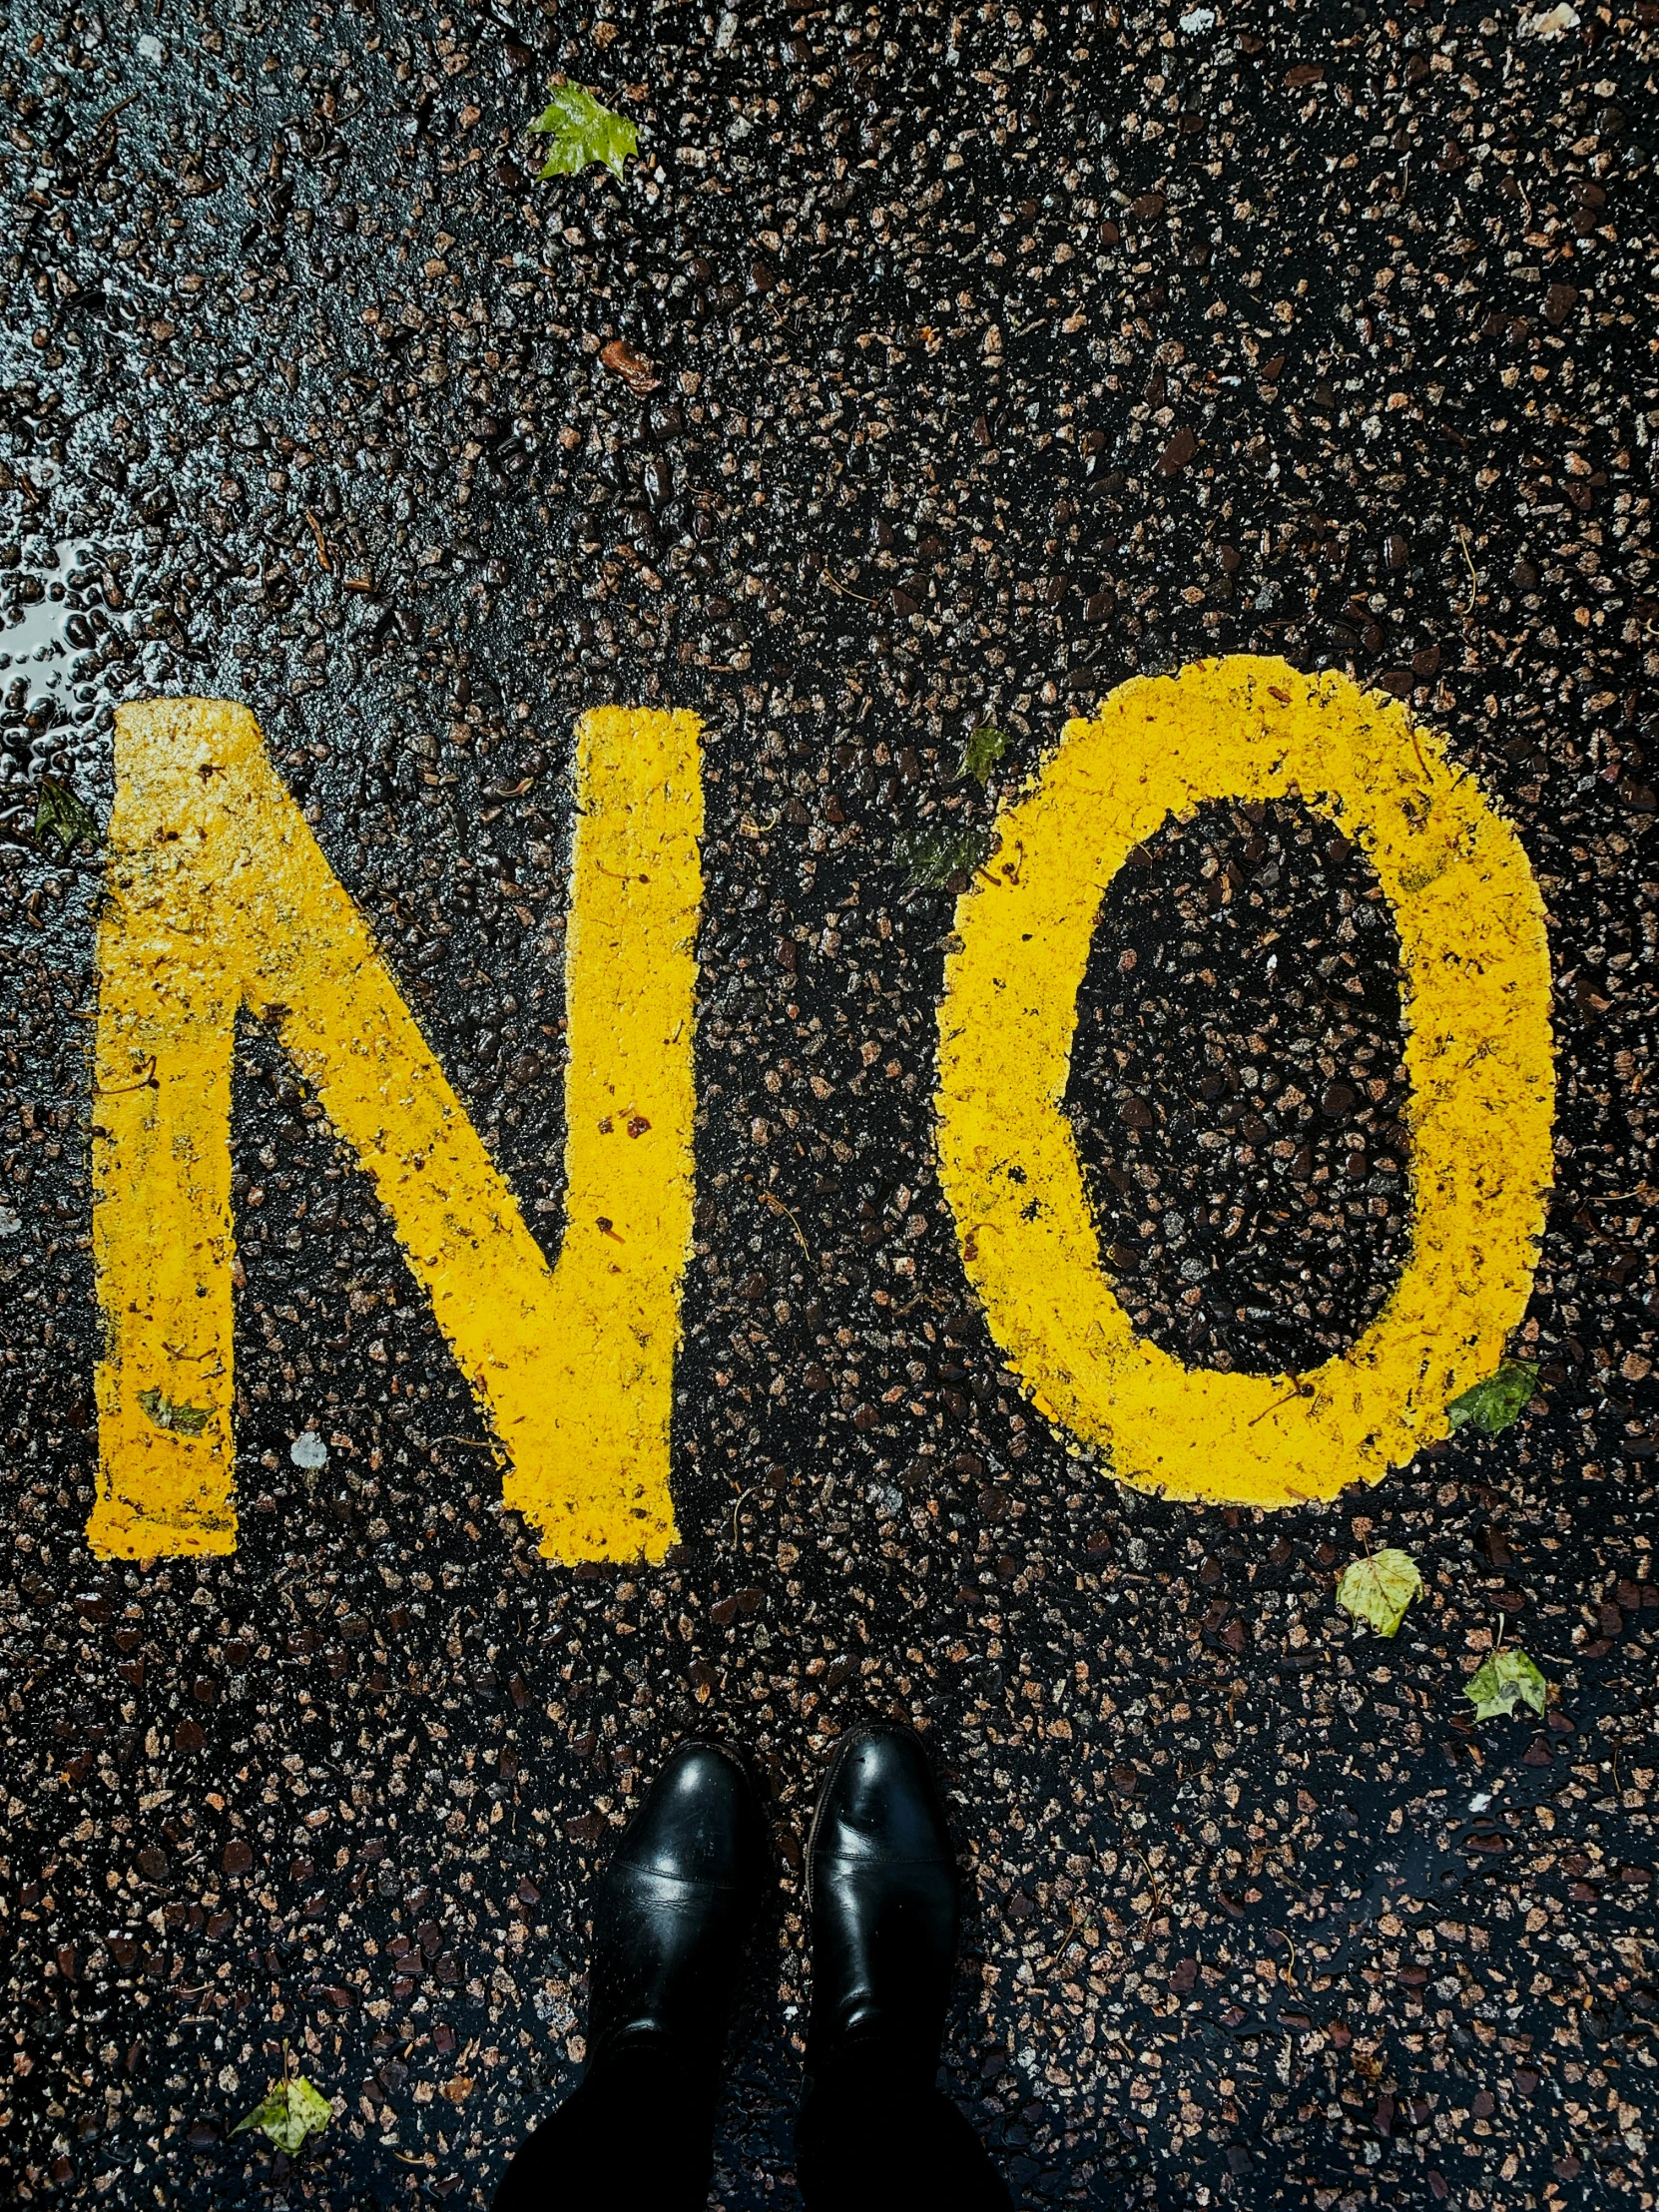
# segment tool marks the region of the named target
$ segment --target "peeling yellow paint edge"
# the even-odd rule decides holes
[[[942,1180],[970,1278],[996,1340],[1042,1412],[1100,1451],[1119,1479],[1178,1497],[1272,1506],[1330,1496],[1355,1479],[1374,1481],[1446,1432],[1446,1402],[1496,1368],[1530,1293],[1552,1164],[1554,1085],[1549,962],[1542,897],[1519,839],[1429,730],[1414,727],[1403,707],[1334,674],[1306,676],[1279,659],[1243,655],[1120,686],[1091,721],[1068,722],[1058,754],[999,818],[1000,850],[1021,855],[1016,874],[979,876],[959,900],[939,1019],[938,1139]],[[1109,1279],[1064,1103],[1082,977],[1103,894],[1132,848],[1207,802],[1298,798],[1362,842],[1389,902],[1400,943],[1411,1159],[1411,1255],[1385,1305],[1350,1352],[1296,1379],[1194,1371],[1138,1336]]]

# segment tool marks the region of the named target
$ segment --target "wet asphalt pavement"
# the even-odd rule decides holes
[[[670,1741],[693,1724],[741,1733],[773,1791],[781,1880],[721,2125],[718,2202],[794,2204],[788,2131],[805,2012],[800,1845],[829,1740],[870,1710],[923,1726],[947,1778],[972,1895],[946,2074],[1027,2204],[1652,2203],[1655,1399],[1651,1073],[1659,612],[1653,573],[1656,8],[1382,6],[778,10],[173,6],[51,12],[19,0],[0,60],[0,599],[3,1196],[5,1840],[8,2193],[21,2203],[483,2203],[516,2137],[577,2071],[589,1875]],[[1540,1381],[1517,1427],[1436,1446],[1375,1490],[1275,1515],[1164,1505],[1082,1466],[1018,1391],[970,1300],[931,1159],[933,1021],[953,903],[1001,797],[1125,675],[1254,649],[1408,698],[1517,825],[1546,895],[1557,981],[1558,1179],[1521,1353]],[[112,704],[179,692],[246,700],[527,1215],[560,1234],[560,937],[574,717],[603,701],[691,705],[708,726],[696,1236],[675,1404],[680,1549],[656,1570],[553,1568],[500,1503],[483,1429],[362,1175],[257,1023],[238,1047],[240,1549],[232,1560],[101,1564],[80,1537],[96,1471],[87,1135],[99,851],[34,836],[43,778],[108,813]],[[1408,1165],[1392,933],[1363,857],[1298,809],[1215,809],[1158,839],[1109,891],[1082,1000],[1070,1105],[1112,1261],[1145,1291],[1138,1326],[1187,1361],[1275,1371],[1353,1343],[1403,1258]],[[560,70],[637,122],[639,164],[540,184],[523,134]],[[1428,1587],[1392,1646],[1351,1632],[1333,1578],[1367,1544],[1409,1548]],[[1547,1726],[1469,1722],[1464,1677],[1501,1632],[1559,1685]],[[288,2047],[339,2114],[294,2161],[235,2127]],[[1292,1027],[1321,1071],[1307,1114],[1277,1104]],[[979,724],[1009,740],[983,789],[960,765]]]

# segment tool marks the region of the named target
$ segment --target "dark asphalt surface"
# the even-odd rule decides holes
[[[0,2152],[18,2203],[363,2205],[483,2201],[517,2134],[571,2081],[581,2050],[583,1897],[638,1784],[690,1724],[719,1722],[753,1746],[775,1797],[780,1909],[752,1986],[722,2127],[718,2201],[796,2202],[787,2160],[806,1968],[799,1844],[829,1740],[861,1712],[925,1726],[949,1781],[973,1900],[947,2070],[1025,2202],[1500,2206],[1653,2201],[1655,21],[1619,0],[1555,38],[1526,27],[1543,10],[1403,5],[611,10],[360,5],[50,11],[18,0],[4,41],[0,486],[8,2100]],[[1063,719],[1138,671],[1210,652],[1347,668],[1414,702],[1519,826],[1550,906],[1561,1076],[1558,1185],[1519,1346],[1542,1395],[1494,1442],[1469,1432],[1329,1508],[1215,1512],[1114,1489],[1052,1436],[998,1367],[940,1210],[929,1133],[934,1010],[952,905],[932,877],[1057,739]],[[661,1570],[545,1567],[495,1495],[483,1431],[353,1162],[261,1032],[238,1055],[242,1542],[232,1561],[106,1566],[80,1535],[93,1490],[88,1017],[101,858],[32,837],[41,777],[107,810],[114,702],[180,691],[245,699],[528,1214],[560,1231],[559,937],[576,714],[611,699],[695,706],[708,719],[697,1252],[677,1388],[676,1489],[686,1543]],[[1143,1328],[1188,1359],[1250,1368],[1351,1342],[1399,1264],[1398,995],[1365,862],[1292,810],[1213,809],[1113,885],[1084,995],[1072,1098],[1106,1236],[1138,1262]],[[524,126],[550,72],[593,86],[638,122],[643,158],[621,187],[604,174],[533,184]],[[1369,1541],[1414,1553],[1428,1586],[1393,1646],[1350,1632],[1333,1575]],[[1470,1724],[1461,1690],[1500,1626],[1560,1687],[1548,1726]],[[233,2128],[282,2064],[341,2101],[334,2126],[291,2165]],[[1294,1012],[1344,1098],[1276,1156],[1278,1045]],[[1010,741],[986,791],[957,772],[967,733],[991,721]],[[652,365],[643,397],[600,363],[616,338]],[[1114,1113],[1119,1085],[1158,1102],[1149,1126]],[[290,1440],[314,1419],[325,1467],[292,1463]]]

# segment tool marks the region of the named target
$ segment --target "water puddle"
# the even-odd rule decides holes
[[[104,602],[99,583],[104,560],[96,547],[82,541],[65,540],[51,548],[46,558],[24,563],[0,588],[9,606],[8,620],[0,632],[0,690],[4,690],[8,720],[47,701],[68,701],[72,686],[73,660],[83,640],[89,648],[94,641],[89,609]],[[83,617],[84,628],[71,632],[76,615]]]
[[[106,681],[107,656],[100,650],[114,621],[109,609],[109,549],[76,538],[53,543],[38,539],[26,542],[20,567],[0,574],[0,832],[33,821],[36,787],[42,775],[85,783],[84,773],[105,753],[101,729],[117,696]]]

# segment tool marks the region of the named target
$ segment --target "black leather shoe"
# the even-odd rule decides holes
[[[627,2044],[671,2043],[702,2066],[717,2067],[731,2014],[743,1952],[758,1913],[768,1870],[766,1826],[757,1792],[739,1758],[718,1744],[692,1739],[676,1747],[631,1823],[600,1883],[595,1903],[588,2030],[589,2061]]]
[[[854,2045],[877,2044],[892,2069],[930,2084],[938,2062],[955,1952],[959,1888],[944,1811],[920,1740],[905,1728],[874,1726],[853,1731],[838,1745],[824,1783],[809,1842],[808,1900],[813,1922],[814,1965],[807,2071],[817,2076]]]

